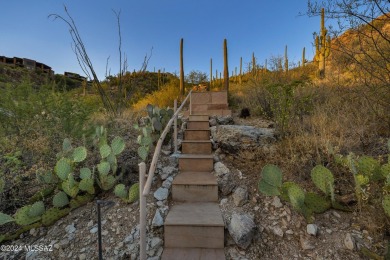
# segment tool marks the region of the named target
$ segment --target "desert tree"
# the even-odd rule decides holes
[[[64,5],[65,16],[57,14],[50,14],[48,17],[54,20],[61,20],[67,25],[72,41],[72,49],[75,54],[80,67],[89,80],[93,81],[93,85],[96,89],[102,101],[104,107],[110,115],[115,116],[121,113],[124,107],[126,96],[123,86],[123,76],[128,68],[126,55],[122,50],[122,39],[120,17],[120,12],[113,11],[116,18],[118,28],[119,40],[119,44],[118,48],[119,52],[119,64],[118,85],[118,89],[115,96],[111,97],[103,87],[99,80],[91,60],[74,19],[69,12],[66,6]],[[144,72],[146,69],[150,56],[146,55],[140,70]],[[107,76],[108,58],[106,64],[106,78]]]

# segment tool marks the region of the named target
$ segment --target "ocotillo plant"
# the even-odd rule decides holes
[[[209,86],[208,91],[210,91],[212,86],[212,77],[213,79],[212,72],[212,57],[210,60],[210,82]]]
[[[288,61],[287,50],[287,46],[286,44],[285,48],[284,63],[285,71],[287,74],[289,67]]]
[[[180,94],[183,95],[184,95],[184,73],[183,56],[183,38],[181,38],[180,45]]]
[[[302,66],[304,67],[306,62],[305,55],[305,46],[302,51]]]
[[[228,56],[227,45],[227,41],[228,40],[224,39],[223,50],[224,48],[224,88],[228,93],[229,87],[229,79],[228,62]]]
[[[324,8],[322,8],[321,13],[321,29],[319,37],[317,34],[315,41],[316,48],[315,61],[317,61],[319,65],[319,74],[320,78],[324,78],[325,76],[325,63],[326,59],[330,54],[330,50],[331,40],[329,35],[327,35],[327,29],[325,28],[324,19]]]

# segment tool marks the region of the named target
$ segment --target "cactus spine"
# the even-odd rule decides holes
[[[305,55],[305,46],[302,51],[302,67],[304,67],[306,62]]]
[[[287,49],[288,48],[286,44],[285,48],[284,61],[285,72],[287,73],[289,68],[288,62]]]
[[[319,74],[320,78],[324,78],[325,76],[325,67],[326,59],[330,54],[330,50],[331,40],[329,35],[327,35],[327,29],[325,28],[324,17],[324,8],[322,8],[321,13],[321,29],[319,37],[317,34],[315,41],[316,48],[315,61],[317,61],[319,65]]]
[[[183,95],[184,95],[184,73],[183,56],[183,38],[181,38],[180,45],[180,94]]]
[[[223,50],[224,48],[224,88],[228,93],[229,87],[229,79],[228,62],[228,56],[227,45],[227,41],[228,40],[224,39]]]

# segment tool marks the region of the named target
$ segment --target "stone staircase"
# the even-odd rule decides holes
[[[164,240],[165,245],[162,260],[205,259],[216,260],[225,259],[224,250],[224,222],[219,207],[217,178],[211,173],[213,170],[213,162],[212,147],[210,139],[209,114],[204,115],[190,115],[182,144],[182,153],[179,158],[179,174],[175,177],[172,187],[172,196],[173,204],[165,221],[164,228]]]

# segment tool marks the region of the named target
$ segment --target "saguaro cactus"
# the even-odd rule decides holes
[[[267,59],[265,59],[265,62],[264,67],[266,73],[267,70]]]
[[[208,91],[210,91],[212,86],[212,81],[213,77],[212,72],[212,58],[210,58],[210,82],[209,86]]]
[[[252,71],[253,77],[256,73],[256,60],[254,52],[252,54]]]
[[[326,59],[330,54],[330,50],[331,40],[329,35],[327,35],[327,29],[325,28],[324,17],[324,8],[322,8],[321,13],[321,29],[319,37],[317,34],[315,41],[316,48],[315,61],[317,61],[319,65],[319,74],[320,78],[324,78],[325,76],[325,64]]]
[[[240,57],[240,68],[239,81],[240,86],[242,83],[242,57]]]
[[[304,67],[306,62],[305,55],[305,46],[302,51],[302,66]]]
[[[224,88],[228,93],[229,87],[229,79],[228,62],[228,56],[227,45],[227,41],[228,40],[224,39],[223,50],[224,48]]]
[[[184,95],[184,73],[183,56],[183,38],[181,38],[180,45],[180,94],[183,95]]]
[[[287,52],[287,48],[288,48],[286,44],[285,48],[284,61],[285,72],[287,73],[289,68],[288,59]]]

